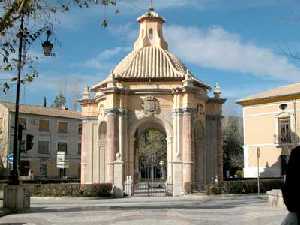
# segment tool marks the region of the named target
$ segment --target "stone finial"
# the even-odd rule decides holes
[[[84,88],[82,95],[82,99],[84,100],[85,99],[90,99],[90,92],[89,87],[87,84]]]
[[[191,77],[188,69],[187,68],[185,76],[185,80],[191,80]]]
[[[191,74],[187,68],[185,75],[185,78],[183,82],[184,86],[187,86],[185,87],[189,86],[193,86],[193,82]]]
[[[114,72],[113,69],[110,73],[108,83],[108,87],[115,87],[116,81]]]
[[[215,98],[220,98],[220,97],[222,93],[221,88],[219,84],[220,83],[216,83],[214,89],[214,93],[213,91]]]

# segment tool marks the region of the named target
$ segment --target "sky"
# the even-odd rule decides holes
[[[300,53],[300,2],[296,0],[153,0],[154,7],[159,14],[165,18],[164,35],[169,45],[169,50],[177,56],[199,79],[212,86],[218,81],[222,89],[222,96],[227,99],[224,109],[224,115],[241,115],[241,107],[235,103],[238,99],[280,86],[300,81],[300,61],[291,58],[287,53]],[[62,93],[67,96],[69,108],[79,109],[75,102],[81,95],[82,90],[85,85],[92,85],[105,78],[118,62],[132,50],[134,40],[137,38],[138,26],[136,19],[148,10],[150,0],[118,0],[119,15],[114,14],[115,8],[94,7],[87,9],[72,9],[69,13],[57,15],[55,19],[53,41],[55,45],[55,57],[44,57],[40,46],[41,40],[29,50],[32,54],[40,56],[35,65],[39,72],[39,77],[32,83],[22,87],[22,103],[41,105],[45,95],[50,105],[57,94]],[[15,97],[14,87],[6,95],[0,94],[0,99],[13,101]],[[100,27],[102,19],[106,19],[110,22],[107,28]],[[2,77],[8,76],[0,73]]]

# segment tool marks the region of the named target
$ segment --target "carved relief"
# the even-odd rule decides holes
[[[160,111],[159,100],[152,96],[148,96],[144,98],[143,99],[142,107],[144,112],[144,113],[146,116],[150,116],[155,114],[159,114]]]

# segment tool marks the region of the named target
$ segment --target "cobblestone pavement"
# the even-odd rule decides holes
[[[251,225],[271,225],[280,224],[286,214],[286,210],[282,208],[272,208],[264,198],[259,198],[253,195],[235,196],[226,195],[209,197],[205,196],[190,196],[175,198],[166,197],[152,198],[138,197],[140,198],[112,199],[57,198],[32,198],[32,207],[30,211],[25,213],[5,216],[0,219],[0,224],[15,225],[46,225],[51,224],[56,225],[69,224],[73,225],[82,224],[87,225],[91,224],[104,225],[157,225],[161,224],[166,225],[190,225],[194,224],[205,225]]]

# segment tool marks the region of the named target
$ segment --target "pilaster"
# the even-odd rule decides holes
[[[190,193],[191,191],[192,177],[192,114],[191,110],[185,109],[183,112],[183,116],[182,118],[183,122],[183,126],[182,130],[183,130],[182,134],[183,150],[182,156],[183,164],[183,188],[185,193]]]
[[[113,109],[106,112],[107,122],[107,163],[106,161],[107,167],[106,182],[110,183],[114,183],[114,168],[113,164],[116,158],[116,154],[118,150],[118,118],[117,111]]]

